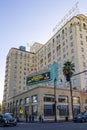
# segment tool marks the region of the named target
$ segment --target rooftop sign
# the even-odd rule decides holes
[[[72,7],[71,11],[70,9],[69,11],[58,24],[53,28],[53,32],[56,32],[66,24],[72,17],[77,15],[78,13],[79,15],[78,2],[76,2],[76,4]]]

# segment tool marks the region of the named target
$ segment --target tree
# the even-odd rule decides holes
[[[66,78],[67,82],[69,82],[70,86],[70,90],[71,102],[71,108],[72,118],[73,116],[73,105],[72,92],[72,87],[71,78],[73,74],[74,70],[75,72],[75,67],[74,63],[73,63],[70,61],[66,61],[64,64],[63,69],[63,73]]]

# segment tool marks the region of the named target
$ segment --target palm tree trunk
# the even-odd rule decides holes
[[[71,77],[70,79],[70,83],[69,81],[70,85],[70,91],[71,103],[71,116],[73,119],[73,101],[72,92],[72,88]]]

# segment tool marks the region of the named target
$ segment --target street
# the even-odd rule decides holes
[[[18,123],[17,126],[12,127],[14,126],[8,127],[0,127],[0,130],[21,130],[19,129],[24,130],[87,130],[87,122],[85,123],[80,123],[66,122],[62,122],[60,123]]]

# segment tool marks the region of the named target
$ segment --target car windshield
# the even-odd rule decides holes
[[[76,116],[80,116],[84,114],[82,113],[81,113]]]
[[[5,114],[4,117],[4,118],[11,119],[13,117],[9,114]]]
[[[81,112],[83,113],[80,113],[76,116],[81,116],[85,114],[85,112]]]

